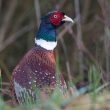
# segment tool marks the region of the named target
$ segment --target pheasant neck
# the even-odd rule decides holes
[[[43,23],[41,23],[37,34],[35,40],[36,45],[38,45],[46,49],[47,50],[55,50],[53,49],[57,46],[56,35],[56,28],[51,24],[44,21],[41,22]]]

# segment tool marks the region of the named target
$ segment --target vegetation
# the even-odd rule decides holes
[[[87,110],[93,109],[100,110],[110,110],[110,96],[109,92],[110,80],[110,24],[110,0],[29,0],[25,1],[21,0],[0,0],[0,92],[0,110],[26,110],[30,109],[37,110],[63,110],[61,109],[68,110],[78,110],[82,109]],[[68,91],[63,96],[57,87],[54,92],[48,99],[43,95],[41,93],[41,103],[33,105],[29,104],[18,106],[14,107],[11,102],[12,100],[10,89],[11,74],[14,68],[19,61],[23,56],[34,44],[34,39],[35,35],[40,23],[40,18],[48,12],[53,10],[59,10],[64,12],[72,18],[73,18],[75,22],[73,25],[69,24],[64,25],[63,27],[59,29],[57,37],[58,41],[58,58],[57,65],[58,63],[57,70],[57,74],[60,69],[64,75],[66,81],[68,85]]]

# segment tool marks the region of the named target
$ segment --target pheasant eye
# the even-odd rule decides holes
[[[63,22],[61,22],[63,18],[63,17],[62,13],[56,12],[55,12],[51,14],[49,18],[50,23],[57,27],[57,26],[61,26],[59,25]]]
[[[54,18],[57,18],[57,15],[54,15]]]

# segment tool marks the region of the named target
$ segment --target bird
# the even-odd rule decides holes
[[[22,103],[26,100],[27,100],[27,96],[31,96],[34,101],[36,99],[34,89],[37,88],[43,91],[45,87],[50,87],[53,92],[57,83],[56,79],[56,61],[54,53],[57,45],[57,29],[62,26],[65,22],[72,22],[73,24],[73,20],[64,13],[59,11],[54,11],[48,13],[44,16],[41,18],[41,22],[38,30],[35,36],[35,43],[33,47],[27,52],[14,69],[12,73],[12,79],[13,91],[17,101],[19,102],[17,103]],[[66,84],[64,79],[62,75],[60,75],[60,84],[62,92],[63,90],[66,86]],[[26,98],[25,97],[26,95]]]

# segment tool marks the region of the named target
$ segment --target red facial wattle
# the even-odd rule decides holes
[[[51,15],[49,18],[50,22],[55,26],[59,26],[61,22],[64,17],[62,14],[63,13],[57,12],[55,12],[52,14]]]

